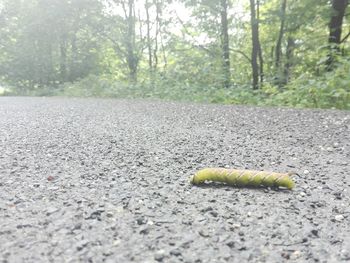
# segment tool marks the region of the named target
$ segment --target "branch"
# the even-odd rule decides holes
[[[350,35],[350,31],[340,42],[340,44],[345,42],[347,39],[347,37],[348,39]]]
[[[251,58],[242,51],[237,49],[234,49],[230,48],[230,51],[235,52],[240,54],[249,61],[250,64],[251,62]]]
[[[190,44],[194,47],[202,49],[212,56],[214,55],[214,52],[213,52],[207,48],[203,45],[199,44],[198,43],[191,34],[188,30],[185,24],[178,15],[176,11],[175,12],[176,16],[182,26],[185,31],[186,34],[192,38],[193,42],[195,42],[195,44]]]
[[[107,39],[112,42],[113,46],[113,47],[115,50],[116,51],[123,55],[123,56],[127,56],[127,52],[126,52],[123,50],[122,49],[117,41],[118,40],[116,40],[112,38],[107,34],[104,32],[100,30],[95,30],[94,29],[95,33],[104,38]]]
[[[128,18],[128,14],[126,9],[124,1],[121,2],[122,6],[122,10],[123,8],[125,18]]]

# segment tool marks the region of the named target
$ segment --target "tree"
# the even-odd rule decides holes
[[[222,49],[224,80],[224,87],[229,89],[230,85],[231,74],[230,71],[230,52],[229,45],[228,24],[228,17],[227,13],[228,5],[227,0],[220,0],[220,4],[221,28],[221,41]]]
[[[226,0],[215,1],[207,0],[187,0],[186,2],[187,6],[191,9],[193,20],[188,22],[187,24],[182,22],[181,23],[187,36],[191,37],[191,43],[194,48],[199,48],[212,58],[210,59],[220,65],[220,71],[216,73],[220,87],[229,88],[231,85],[230,41],[229,29],[231,18],[228,13],[232,1]],[[206,41],[200,40],[197,40],[201,38],[206,39]]]
[[[147,39],[148,57],[149,75],[150,73],[149,79],[150,77],[151,82],[153,82],[153,60],[152,53],[153,53],[152,49],[151,32],[151,24],[149,11],[150,7],[150,4],[148,0],[146,0],[145,5],[146,17],[146,21]]]
[[[290,78],[291,70],[293,64],[294,58],[295,40],[292,36],[288,36],[287,40],[286,55],[286,61],[284,65],[283,78],[283,84],[287,84],[288,83]]]
[[[330,20],[329,27],[329,36],[328,41],[330,49],[330,50],[327,61],[326,60],[327,70],[329,71],[333,69],[333,65],[335,57],[335,56],[339,55],[341,40],[343,20],[348,3],[348,0],[332,0],[332,5],[333,13]]]
[[[57,94],[77,90],[81,93],[130,96],[152,96],[175,99],[190,99],[230,103],[235,102],[264,103],[265,99],[276,104],[292,100],[294,105],[331,105],[332,100],[342,107],[347,107],[346,99],[349,93],[349,42],[350,32],[343,33],[342,28],[348,28],[348,0],[253,0],[247,1],[237,0],[20,0],[0,0],[0,55],[0,85],[12,87],[20,94]],[[253,89],[246,88],[251,83]]]
[[[166,65],[166,56],[164,52],[164,47],[162,44],[162,32],[161,34],[162,26],[162,21],[161,16],[162,12],[162,8],[164,4],[163,1],[154,0],[153,3],[148,1],[150,0],[145,0],[145,7],[146,19],[145,23],[146,25],[146,42],[148,57],[149,78],[152,85],[154,84],[154,79],[157,72],[158,65],[159,61],[158,55],[159,47],[159,43],[160,41],[162,46],[163,52],[163,56],[164,62]],[[154,16],[153,21],[149,13],[153,11]],[[152,9],[150,8],[155,7]],[[152,29],[153,26],[153,31]]]
[[[252,83],[253,89],[258,89],[262,83],[262,78],[263,74],[262,69],[263,64],[262,57],[262,53],[259,36],[259,22],[257,12],[255,0],[250,0],[251,25],[252,52],[251,59],[252,75],[253,81]],[[259,62],[258,64],[258,59],[260,60]]]
[[[137,83],[138,75],[139,63],[148,40],[142,36],[142,29],[137,35],[136,26],[137,23],[141,28],[142,24],[141,18],[135,15],[140,11],[135,9],[135,0],[105,0],[109,9],[119,11],[116,13],[106,12],[102,22],[96,25],[95,26],[95,33],[111,43],[114,50],[117,55],[122,62],[123,66],[127,69],[125,74],[129,83],[133,84]],[[124,71],[124,68],[118,70]]]
[[[277,75],[278,83],[280,85],[285,82],[284,76],[281,76],[281,66],[282,44],[283,37],[285,30],[286,10],[287,0],[281,0],[280,17],[280,26],[276,45],[275,52],[275,67]]]
[[[96,52],[98,48],[97,38],[93,38],[88,24],[93,23],[101,13],[101,5],[93,0],[78,0],[74,1],[62,0],[17,0],[5,2],[4,23],[0,36],[3,41],[2,50],[6,55],[0,67],[0,74],[8,83],[24,89],[39,89],[47,86],[56,87],[58,83],[63,83],[69,81],[74,81],[98,70],[98,58]]]
[[[125,5],[123,5],[124,12],[127,19],[127,32],[126,36],[127,52],[127,62],[129,70],[129,79],[131,83],[136,83],[137,81],[137,71],[139,59],[137,55],[136,56],[135,37],[136,37],[135,30],[135,13],[134,0],[128,0],[127,5],[127,10],[125,9]]]

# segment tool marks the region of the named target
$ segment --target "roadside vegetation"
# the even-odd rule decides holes
[[[323,108],[350,109],[350,54],[349,9],[347,0],[292,0],[252,0],[248,1],[238,0],[98,0],[1,0],[0,5],[0,95],[39,96],[109,97],[122,98],[147,98],[231,104],[244,104]]]

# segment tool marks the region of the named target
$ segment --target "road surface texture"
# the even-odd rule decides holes
[[[350,112],[331,110],[301,110],[282,108],[263,108],[243,106],[228,106],[132,100],[40,98],[18,98],[2,97],[0,104],[0,262],[242,262],[350,262],[350,171],[349,166]],[[238,188],[213,184],[198,187],[189,185],[189,178],[195,171],[205,167],[227,167],[285,172],[294,170],[296,187],[293,191],[262,188],[256,189]]]

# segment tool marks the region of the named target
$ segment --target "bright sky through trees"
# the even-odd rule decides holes
[[[180,37],[182,36],[188,39],[188,36],[181,34],[183,27],[180,21],[186,23],[190,22],[196,25],[196,19],[192,15],[193,7],[187,5],[187,7],[183,1],[171,1],[162,11],[165,17],[173,17],[172,23],[168,25],[168,30],[173,33]],[[244,21],[249,21],[249,7],[247,6],[247,2],[240,0],[236,0],[231,3],[231,7],[229,11],[229,16],[234,17],[237,19]],[[135,11],[142,21],[146,20],[145,0],[135,0]],[[118,6],[119,5],[109,1],[105,1],[106,11],[112,14],[123,16],[124,11]],[[197,41],[201,43],[209,43],[214,40],[210,38],[206,32],[202,32],[194,36],[187,40],[193,40]],[[156,15],[156,10],[154,6],[150,8],[149,13],[152,21]],[[239,29],[232,27],[228,30],[231,32],[239,30]],[[143,25],[141,29],[144,35],[146,29]],[[150,29],[154,32],[155,28],[153,25]]]

